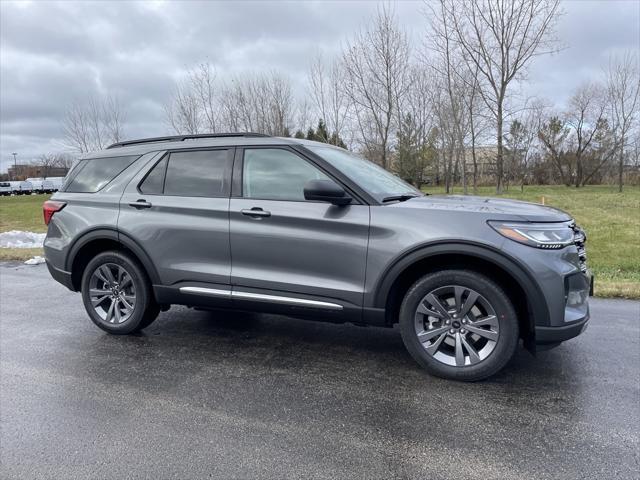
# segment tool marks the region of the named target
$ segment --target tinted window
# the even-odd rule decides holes
[[[142,193],[149,194],[163,194],[163,189],[167,160],[166,155],[161,161],[157,163],[147,175],[139,188]]]
[[[175,152],[170,155],[167,168],[164,191],[165,195],[205,197],[217,197],[225,195],[226,177],[230,171],[228,150],[212,150],[208,151]]]
[[[307,182],[313,179],[329,179],[325,174],[309,163],[291,152],[281,149],[246,149],[244,154],[243,175],[243,196],[249,198],[304,201],[304,187]]]
[[[69,192],[90,193],[96,192],[105,186],[110,182],[139,157],[137,156],[124,156],[122,157],[100,158],[81,161],[79,165],[74,169],[75,175],[68,183],[65,191]]]

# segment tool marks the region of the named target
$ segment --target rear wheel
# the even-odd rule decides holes
[[[515,352],[518,342],[518,321],[512,303],[500,287],[488,278],[473,271],[449,270],[427,275],[415,283],[406,294],[400,310],[400,328],[405,345],[415,360],[433,375],[456,380],[473,381],[484,379],[496,373],[506,365]]]
[[[144,270],[135,260],[128,255],[117,251],[110,251],[99,254],[91,260],[85,269],[82,280],[82,296],[84,305],[91,319],[98,327],[112,334],[127,334],[135,332],[147,327],[155,320],[160,310],[153,296],[151,285]]]

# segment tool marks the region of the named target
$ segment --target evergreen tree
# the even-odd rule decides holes
[[[331,144],[342,148],[347,149],[347,147],[343,140],[342,140],[336,132],[334,132],[331,136],[329,142],[327,142]]]
[[[330,137],[325,124],[323,120],[321,119],[320,119],[317,126],[315,134],[315,140],[321,142],[325,143],[329,143]]]
[[[434,163],[437,157],[437,152],[435,142],[435,135],[429,134],[425,140],[422,128],[418,126],[411,114],[407,114],[402,119],[398,133],[397,152],[394,169],[398,175],[406,181],[419,188],[426,182],[426,171],[428,166]]]
[[[333,145],[347,149],[346,143],[343,140],[336,132],[331,133],[327,130],[326,123],[321,119],[320,119],[316,128],[310,127],[307,131],[306,135],[300,130],[296,131],[295,137],[298,138],[310,140]]]
[[[316,140],[316,135],[314,130],[313,127],[309,127],[306,137],[307,140]]]

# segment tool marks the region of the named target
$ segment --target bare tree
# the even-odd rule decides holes
[[[426,62],[430,62],[433,68],[442,79],[441,84],[446,93],[446,108],[438,110],[443,114],[447,114],[452,131],[450,137],[453,143],[450,147],[450,151],[455,155],[455,165],[460,171],[464,194],[468,193],[466,174],[465,130],[468,111],[466,107],[470,103],[464,99],[467,89],[460,73],[464,68],[462,53],[453,40],[449,16],[447,16],[444,0],[438,4],[426,3],[430,9],[432,18],[440,20],[432,22],[432,33],[428,46],[430,51],[435,53],[437,58],[433,60],[426,57]],[[446,181],[447,193],[449,190],[449,181]]]
[[[565,114],[553,116],[548,122],[543,124],[538,133],[538,137],[550,155],[551,159],[559,174],[562,182],[568,186],[572,184],[578,187],[585,185],[600,172],[605,165],[610,163],[618,149],[618,144],[606,115],[607,109],[605,90],[601,85],[592,83],[581,85],[570,99]]]
[[[74,157],[67,153],[61,152],[57,153],[48,153],[42,154],[32,161],[31,165],[39,167],[43,178],[49,177],[53,168],[61,168],[70,169],[75,161]]]
[[[57,159],[55,154],[42,154],[33,161],[32,164],[33,165],[41,168],[42,175],[41,176],[45,178],[49,176],[50,170],[57,164]]]
[[[629,133],[636,123],[640,102],[640,72],[638,66],[638,55],[630,52],[618,57],[611,57],[606,72],[606,79],[607,99],[610,110],[610,116],[618,150],[618,180],[619,192],[623,191],[623,179],[625,151],[629,141]]]
[[[574,168],[571,164],[572,158],[566,151],[566,143],[570,133],[570,130],[565,121],[560,116],[554,115],[548,121],[543,123],[538,132],[538,138],[546,149],[550,160],[557,172],[562,183],[567,186],[571,186],[572,176],[572,172]]]
[[[400,28],[393,13],[384,5],[378,12],[372,23],[367,29],[356,34],[344,47],[342,57],[346,80],[345,85],[348,97],[354,108],[356,120],[364,147],[369,158],[375,160],[385,168],[389,168],[392,135],[400,117],[400,105],[407,90],[409,63],[409,43],[406,35]]]
[[[104,134],[108,142],[114,143],[124,140],[123,126],[125,119],[125,114],[117,98],[108,95],[101,106],[102,112],[104,128]]]
[[[488,127],[486,108],[479,93],[480,86],[478,80],[477,68],[467,71],[469,79],[465,81],[466,87],[466,94],[462,97],[467,111],[468,133],[467,149],[470,153],[472,162],[472,185],[473,193],[477,195],[478,179],[478,170],[477,147],[478,141],[486,131]]]
[[[201,132],[202,112],[200,101],[190,78],[179,82],[174,89],[173,95],[169,102],[165,106],[165,114],[167,122],[173,131],[178,134],[197,134]]]
[[[456,166],[459,159],[459,139],[457,131],[456,120],[450,101],[447,88],[447,81],[444,76],[438,75],[436,71],[432,69],[432,75],[430,76],[432,87],[430,94],[430,100],[436,120],[437,124],[439,159],[438,178],[441,171],[443,175],[446,193],[449,193],[453,185]]]
[[[222,124],[232,131],[250,131],[278,136],[287,135],[290,131],[293,116],[296,112],[290,80],[276,72],[265,74],[245,74],[242,78],[236,77],[226,84],[222,84],[220,99]]]
[[[452,28],[452,37],[463,52],[468,65],[477,70],[482,80],[479,92],[495,120],[497,147],[496,170],[496,191],[501,194],[503,175],[503,127],[505,115],[505,105],[512,82],[523,76],[525,67],[537,55],[553,51],[556,44],[552,34],[559,14],[559,0],[443,0],[442,15],[447,17],[447,22]]]
[[[73,165],[76,161],[76,158],[68,153],[63,152],[54,154],[54,162],[52,166],[62,168],[69,170]]]
[[[63,131],[66,145],[79,153],[83,153],[104,148],[110,144],[122,140],[123,136],[123,127],[125,112],[117,98],[108,96],[103,98],[91,97],[84,100],[74,102],[67,110],[63,122]]]
[[[220,108],[218,98],[218,88],[216,84],[216,74],[212,66],[208,63],[202,63],[195,69],[191,71],[189,77],[195,96],[198,100],[200,105],[200,119],[204,131],[208,133],[216,133],[219,129],[219,124]]]
[[[266,129],[268,134],[282,136],[290,129],[290,123],[293,113],[293,96],[290,81],[284,77],[273,72],[272,75],[265,78],[267,94],[269,99],[268,120],[269,125]]]
[[[432,105],[430,93],[434,87],[432,80],[432,71],[419,66],[412,66],[410,73],[410,86],[407,92],[402,118],[398,126],[396,153],[394,165],[394,169],[400,177],[408,181],[419,188],[425,183],[429,170],[435,171],[437,162],[437,153],[436,144],[439,131],[436,127],[437,118]]]
[[[572,96],[569,102],[569,108],[566,114],[566,121],[573,133],[571,137],[574,146],[573,153],[576,167],[575,176],[575,182],[576,187],[582,186],[585,175],[585,171],[584,160],[599,131],[603,126],[605,111],[602,86],[594,84],[585,84]]]
[[[511,174],[507,178],[512,178],[518,181],[522,192],[529,172],[531,158],[536,146],[536,141],[542,125],[542,120],[545,108],[542,102],[538,101],[534,101],[529,107],[524,110],[524,114],[518,119],[513,120],[510,125],[509,131],[506,137],[505,142],[508,149],[510,164],[509,170]]]
[[[324,122],[331,137],[324,140],[330,144],[332,139],[336,140],[342,137],[349,113],[349,98],[345,89],[345,72],[342,64],[337,60],[326,62],[321,53],[318,53],[311,64],[308,74],[309,91],[321,118]]]

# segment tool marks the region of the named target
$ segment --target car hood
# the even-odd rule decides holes
[[[487,197],[452,195],[430,195],[422,197],[418,197],[394,205],[410,208],[432,209],[483,213],[487,216],[494,216],[496,220],[505,220],[539,222],[557,222],[568,221],[573,218],[567,213],[557,208],[521,201]]]

